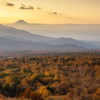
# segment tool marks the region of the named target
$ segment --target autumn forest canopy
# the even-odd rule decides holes
[[[80,52],[76,53],[74,52],[66,53],[62,52],[64,53],[53,54],[55,53],[47,54],[40,53],[40,55],[36,55],[24,57],[26,55],[19,57],[1,57],[0,60],[0,98],[8,100],[8,99],[13,100],[100,100],[100,54],[98,51],[97,53],[91,52]],[[20,55],[24,55],[22,54],[20,53]]]

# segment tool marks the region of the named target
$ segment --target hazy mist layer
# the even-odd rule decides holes
[[[53,37],[59,37],[57,38],[64,37],[72,38],[76,39],[81,40],[96,41],[99,41],[100,39],[100,27],[99,23],[98,25],[89,25],[83,24],[85,25],[79,24],[56,24],[52,25],[40,24],[10,24],[12,25],[8,25],[14,27],[18,29],[25,30],[34,34]]]

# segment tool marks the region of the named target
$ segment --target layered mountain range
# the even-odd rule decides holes
[[[0,49],[9,50],[79,50],[86,49],[80,46],[78,46],[74,44],[68,44],[66,43],[62,45],[52,45],[40,43],[35,42],[31,41],[20,41],[12,39],[8,39],[0,37]]]
[[[77,39],[69,38],[56,38],[50,37],[39,35],[33,34],[24,30],[20,30],[15,28],[3,25],[0,24],[0,49],[9,50],[77,50],[92,49],[96,49],[95,46],[89,43],[84,42],[76,40]],[[16,24],[28,24],[22,20],[18,21],[20,22],[13,23]]]
[[[93,41],[100,41],[100,24],[49,24],[33,23],[27,23],[27,22],[23,20],[18,20],[20,21],[16,21],[15,23],[8,24],[7,26],[13,27],[20,30],[24,30],[33,34],[37,34],[50,37],[58,37],[58,38],[62,37],[66,37],[70,38],[71,37],[77,40]]]

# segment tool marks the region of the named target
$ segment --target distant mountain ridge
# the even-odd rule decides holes
[[[80,46],[78,46],[74,44],[66,44],[68,43],[61,45],[54,45],[56,46],[52,45],[49,45],[41,43],[31,42],[33,41],[19,41],[12,39],[8,39],[0,37],[0,49],[3,50],[81,50],[86,49]]]
[[[66,43],[70,44],[74,44],[78,46],[81,46],[88,49],[94,49],[94,46],[89,43],[85,43],[74,39],[72,38],[58,38],[60,39],[56,39],[51,41],[40,41],[40,42],[52,45],[61,45]]]
[[[29,32],[22,30],[15,29],[15,28],[2,25],[0,25],[0,36],[11,36],[19,38],[21,38],[31,41],[41,41],[46,40],[47,41],[52,40],[57,38],[48,37],[40,35],[32,34]]]

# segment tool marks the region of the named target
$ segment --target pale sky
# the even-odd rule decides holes
[[[3,24],[12,23],[17,21],[18,20],[22,19],[29,23],[36,23],[53,24],[65,24],[69,23],[76,24],[100,24],[100,0],[0,0],[0,23]]]

